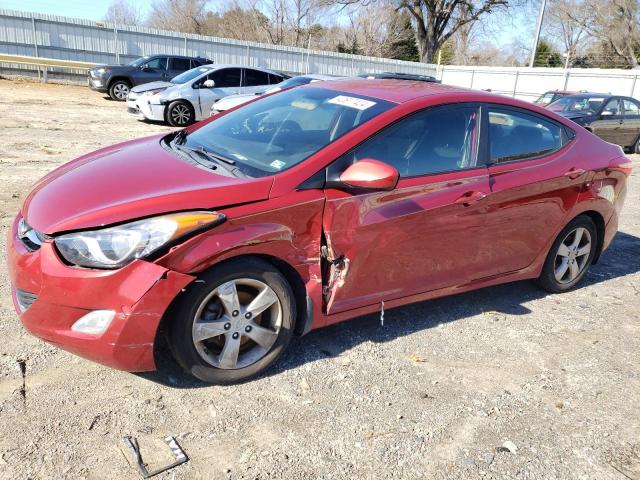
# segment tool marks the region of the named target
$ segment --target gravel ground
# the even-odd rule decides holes
[[[0,268],[0,479],[52,478],[131,479],[139,477],[121,438],[125,435],[137,436],[146,459],[155,466],[171,460],[161,441],[166,434],[174,434],[191,460],[157,478],[263,479],[273,478],[578,479],[640,479],[640,176],[640,156],[634,156],[635,166],[617,238],[579,290],[561,295],[547,295],[528,282],[515,283],[387,311],[383,328],[374,314],[325,329],[293,341],[287,354],[269,375],[241,386],[213,387],[189,380],[169,365],[163,373],[136,375],[113,370],[70,355],[25,333],[11,304],[4,254]],[[128,118],[124,107],[82,87],[0,80],[0,116],[3,120],[0,147],[0,247],[4,252],[6,232],[28,187],[49,170],[85,152],[124,140],[170,129]],[[19,360],[26,366],[24,390]]]

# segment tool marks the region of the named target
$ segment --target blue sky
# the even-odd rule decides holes
[[[16,10],[42,13],[95,20],[101,20],[112,0],[62,0],[58,1],[54,0],[0,0],[0,8],[4,8]],[[131,4],[137,7],[145,14],[150,10],[151,0],[129,0]]]

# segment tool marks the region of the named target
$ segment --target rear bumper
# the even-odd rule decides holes
[[[37,251],[29,251],[16,236],[16,221],[8,237],[8,264],[15,308],[24,326],[30,333],[77,355],[117,369],[132,371],[147,371],[155,369],[154,344],[158,327],[164,313],[177,294],[192,281],[193,277],[168,270],[158,265],[140,260],[135,261],[123,268],[109,271],[76,268],[68,266],[59,259],[52,242],[46,240]],[[106,331],[98,336],[74,331],[70,328],[79,318],[94,310],[114,310],[116,314]],[[31,294],[32,303],[25,309],[24,298],[18,301],[17,290]]]

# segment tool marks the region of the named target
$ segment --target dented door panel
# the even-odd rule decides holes
[[[486,168],[401,180],[397,188],[389,192],[378,192],[355,195],[332,189],[326,190],[327,199],[323,221],[325,252],[323,260],[324,300],[326,313],[330,314],[453,285],[464,284],[469,280],[483,234],[485,199],[469,205],[455,202],[470,192],[480,192],[485,196],[490,190]]]

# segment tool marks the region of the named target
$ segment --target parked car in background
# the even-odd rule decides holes
[[[334,80],[339,78],[335,76],[316,74],[306,74],[289,78],[274,86],[269,88],[263,92],[259,92],[252,94],[241,94],[231,95],[218,100],[212,105],[210,115],[212,116],[240,105],[254,99],[258,96],[265,94],[269,94],[295,87],[307,84],[328,80]]]
[[[198,66],[213,63],[207,58],[170,55],[153,55],[141,57],[126,65],[104,65],[91,68],[88,72],[88,84],[91,89],[102,92],[107,92],[112,99],[118,101],[124,101],[131,88],[138,85],[160,80],[166,81],[186,71]]]
[[[167,344],[184,371],[210,383],[239,383],[266,370],[285,351],[293,335],[381,310],[381,304],[389,308],[517,280],[534,279],[547,291],[558,293],[573,289],[610,244],[616,232],[631,165],[619,147],[607,143],[560,116],[513,98],[431,83],[357,78],[302,86],[271,95],[193,127],[113,145],[85,155],[47,174],[26,196],[8,234],[8,269],[15,309],[27,330],[59,347],[113,367],[133,371],[155,370],[155,346]]]
[[[606,141],[620,146],[630,151],[640,153],[640,101],[630,97],[612,95],[608,94],[591,94],[586,93],[564,97],[547,106],[546,108],[567,118],[584,127]]]
[[[235,65],[221,65],[215,64],[202,66],[188,71],[179,76],[174,78],[171,85],[157,84],[140,94],[136,91],[136,96],[128,102],[128,112],[140,118],[155,121],[165,121],[174,126],[181,127],[189,125],[210,115],[211,107],[216,100],[232,94],[252,94],[266,89],[271,85],[275,85],[289,77],[282,73],[255,67],[247,67]]]
[[[543,94],[539,97],[532,103],[543,107],[548,105],[561,98],[566,96],[575,94],[578,92],[568,91],[555,90],[553,91],[548,91]]]
[[[357,75],[362,78],[373,79],[386,79],[405,80],[420,81],[432,83],[440,83],[442,82],[435,77],[427,75],[412,74],[393,72],[384,72],[380,73],[368,73]]]

